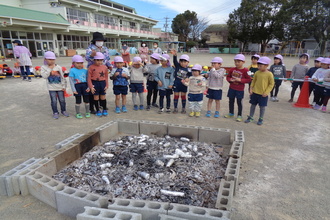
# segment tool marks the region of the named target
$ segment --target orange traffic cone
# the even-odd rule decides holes
[[[68,94],[65,89],[64,94],[65,95],[63,96],[68,97],[72,96],[72,94]]]
[[[309,103],[309,87],[308,76],[306,76],[301,90],[299,95],[298,100],[295,104],[293,104],[294,107],[303,108],[311,108],[311,107]]]

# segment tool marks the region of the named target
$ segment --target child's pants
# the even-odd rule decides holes
[[[171,98],[172,90],[171,89],[168,89],[164,90],[159,90],[159,105],[160,109],[164,108],[164,98],[166,95],[166,108],[169,109],[170,107],[171,102]]]
[[[59,113],[58,111],[57,104],[57,100],[58,98],[60,105],[61,109],[61,113],[62,112],[66,111],[66,104],[64,95],[64,91],[49,91],[50,96],[51,100],[51,106],[54,114],[55,113]]]
[[[201,112],[203,104],[203,101],[189,101],[189,107],[191,110],[191,112]]]

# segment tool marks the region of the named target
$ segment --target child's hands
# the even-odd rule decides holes
[[[96,90],[94,89],[96,88],[91,88],[90,90],[92,94],[94,94]]]
[[[250,88],[249,94],[252,95],[253,93],[252,88]]]
[[[127,78],[127,74],[123,73],[122,72],[122,77],[123,77]]]
[[[161,81],[158,81],[158,86],[162,87],[163,85]]]
[[[241,78],[235,78],[234,80],[237,82],[241,82]]]
[[[183,83],[184,85],[185,81],[184,78],[183,80],[182,78],[181,83]]]
[[[316,78],[311,79],[315,82],[318,82],[318,79]]]
[[[200,82],[196,84],[199,86],[202,86],[202,82]]]
[[[74,92],[72,93],[77,95],[78,93],[79,92]],[[86,89],[86,91],[87,91],[87,90]]]
[[[169,85],[168,88],[171,89],[174,87],[171,85]]]
[[[86,92],[90,92],[90,89],[88,88],[87,87]]]
[[[117,77],[120,73],[119,72],[115,72],[114,76]]]
[[[261,97],[267,97],[269,95],[265,93],[261,95],[263,96]]]
[[[108,88],[107,85],[104,89],[105,92]]]
[[[177,51],[174,49],[173,48],[170,52],[173,56],[177,56]]]

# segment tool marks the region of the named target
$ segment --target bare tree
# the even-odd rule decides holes
[[[197,22],[191,26],[191,31],[189,35],[192,41],[197,41],[201,40],[201,33],[207,28],[209,21],[204,17],[198,17],[197,20]]]

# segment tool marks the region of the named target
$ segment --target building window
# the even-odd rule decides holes
[[[130,28],[132,29],[136,29],[136,23],[134,22],[129,22]]]
[[[67,19],[73,20],[88,21],[88,13],[84,11],[76,10],[78,9],[67,8]]]
[[[140,29],[144,31],[151,31],[151,30],[150,26],[145,24],[141,24],[141,28]]]

